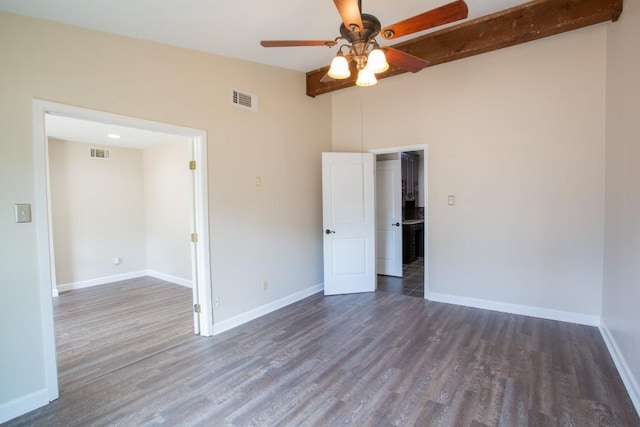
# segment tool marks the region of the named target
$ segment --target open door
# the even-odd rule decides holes
[[[374,156],[370,153],[322,153],[322,160],[324,277],[324,295],[344,294],[375,291],[376,283],[375,258],[375,202],[374,179]]]
[[[402,266],[403,245],[402,240],[402,204],[401,161],[399,158],[392,160],[376,161],[376,168],[376,249],[377,253],[376,260],[377,274],[401,277],[403,273]]]

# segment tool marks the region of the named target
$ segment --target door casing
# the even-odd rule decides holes
[[[51,217],[48,147],[45,126],[45,114],[52,114],[87,120],[186,136],[191,138],[194,158],[197,165],[194,176],[193,219],[192,227],[198,238],[192,251],[194,295],[198,295],[198,301],[200,305],[199,322],[200,335],[211,336],[213,332],[212,295],[208,220],[207,145],[207,136],[206,131],[162,123],[40,100],[34,98],[32,106],[34,176],[35,189],[34,202],[34,219],[37,237],[38,269],[40,288],[40,306],[42,324],[46,388],[49,401],[59,398],[52,299],[57,293],[54,289],[55,277],[52,222]]]
[[[428,250],[429,232],[428,222],[429,218],[428,211],[429,204],[428,169],[428,144],[419,144],[417,145],[399,146],[384,148],[369,149],[369,152],[378,155],[404,152],[409,151],[423,151],[422,161],[423,163],[423,174],[422,185],[423,189],[425,206],[424,207],[424,280],[424,298],[428,300],[429,292],[429,254]]]

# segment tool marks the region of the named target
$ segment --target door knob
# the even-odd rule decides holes
[[[326,234],[328,235],[333,233],[334,235],[335,233],[336,232],[328,229],[326,229],[325,231],[325,235]]]
[[[401,223],[397,222],[393,224],[391,225],[393,226],[400,226],[400,224]]]

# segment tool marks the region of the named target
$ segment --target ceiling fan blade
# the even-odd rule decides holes
[[[396,23],[382,28],[380,33],[382,38],[388,40],[403,36],[467,18],[468,14],[468,8],[466,4],[463,0],[458,0],[437,8]]]
[[[383,47],[382,48],[385,52],[386,57],[388,62],[413,73],[417,72],[428,66],[429,62],[420,58],[389,46]]]
[[[343,22],[344,26],[351,31],[362,31],[363,27],[361,12],[358,0],[334,0],[334,2]]]
[[[330,47],[336,45],[338,41],[332,40],[263,40],[259,43],[264,47],[290,47],[313,46],[326,46]]]

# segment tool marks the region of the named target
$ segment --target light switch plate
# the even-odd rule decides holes
[[[16,223],[27,223],[31,222],[31,204],[15,204],[15,215]]]
[[[451,206],[455,206],[455,195],[449,195],[448,198],[448,205]]]

